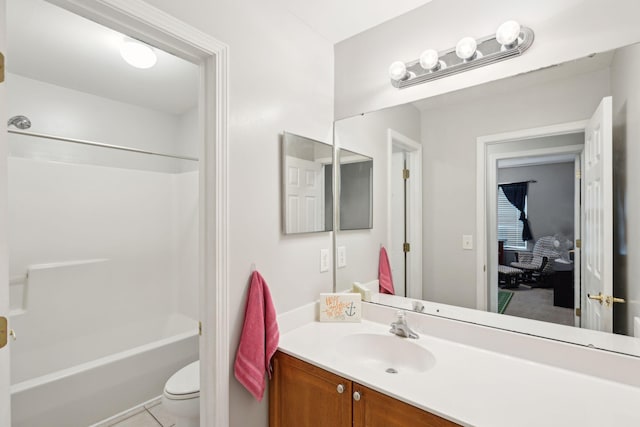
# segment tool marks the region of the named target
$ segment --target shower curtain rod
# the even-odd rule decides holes
[[[198,161],[198,159],[193,157],[174,155],[167,154],[149,151],[122,146],[103,143],[86,140],[62,137],[48,134],[38,133],[11,129],[7,129],[8,132],[14,134],[46,139],[75,143],[84,145],[100,147],[132,152],[143,154],[148,154],[171,158],[194,161]]]

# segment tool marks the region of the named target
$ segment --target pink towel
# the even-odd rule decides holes
[[[387,253],[385,248],[381,246],[380,250],[379,261],[379,292],[382,293],[394,295],[395,293],[392,277],[390,265]]]
[[[271,379],[270,360],[278,347],[279,333],[275,310],[268,287],[264,278],[255,270],[252,275],[248,295],[243,328],[234,365],[234,374],[237,379],[258,401],[262,400],[266,385],[265,370]]]

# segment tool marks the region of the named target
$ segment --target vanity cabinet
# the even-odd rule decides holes
[[[458,425],[447,420],[373,390],[278,351],[273,358],[273,376],[269,386],[269,409],[270,427],[407,427],[449,427]]]

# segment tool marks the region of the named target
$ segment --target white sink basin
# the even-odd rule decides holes
[[[435,365],[435,358],[431,352],[418,344],[413,339],[399,337],[392,334],[387,335],[367,333],[360,333],[344,336],[338,341],[336,350],[342,356],[359,365],[363,365],[378,371],[393,374],[413,373],[412,374],[424,372],[431,368]]]

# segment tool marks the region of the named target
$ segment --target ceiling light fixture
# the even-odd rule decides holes
[[[425,50],[418,59],[406,63],[399,61],[394,62],[389,69],[389,73],[392,85],[397,88],[402,88],[422,83],[455,74],[522,55],[532,44],[534,40],[534,33],[530,28],[522,26],[516,21],[511,20],[500,25],[495,34],[479,39],[471,37],[463,37],[454,48],[439,52],[432,49]]]
[[[125,39],[120,48],[120,53],[123,59],[129,64],[134,67],[142,69],[147,69],[153,67],[157,61],[157,57],[153,49],[149,46],[136,40],[130,39]]]

